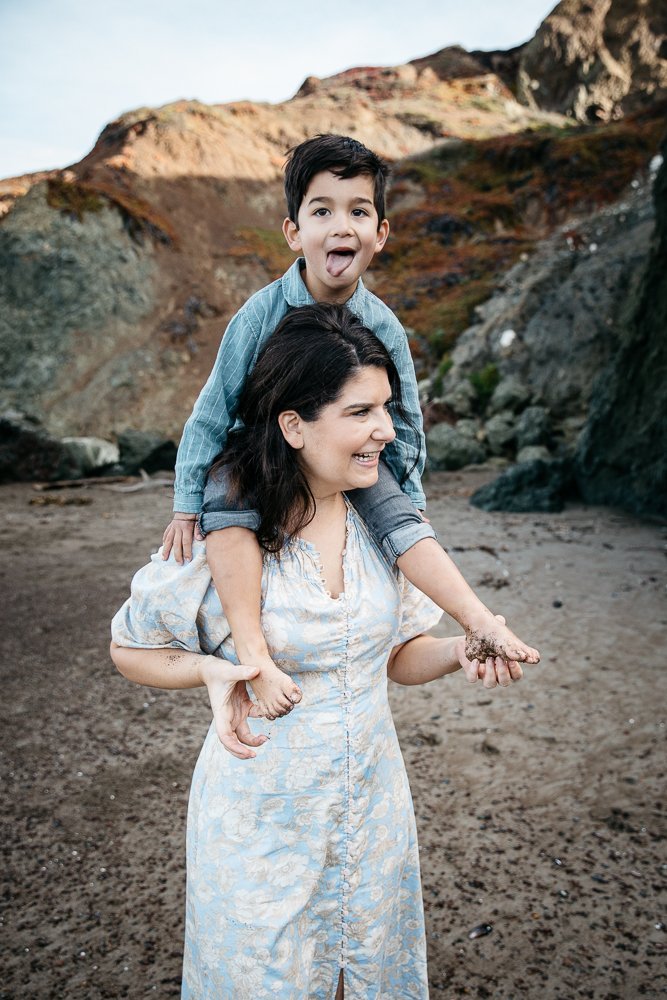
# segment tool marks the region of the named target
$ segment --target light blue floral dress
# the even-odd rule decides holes
[[[252,729],[271,736],[252,761],[239,761],[222,748],[211,725],[194,771],[188,810],[186,932],[182,996],[188,1000],[333,1000],[341,967],[344,971],[346,1000],[396,1000],[428,997],[424,926],[415,822],[408,781],[388,703],[386,665],[391,648],[433,626],[442,612],[401,576],[390,571],[355,513],[350,510],[344,561],[345,592],[334,600],[325,589],[315,548],[297,538],[278,558],[267,556],[264,561],[262,623],[274,660],[300,684],[304,698],[289,716],[274,722],[251,720]],[[237,659],[206,562],[204,543],[195,543],[192,562],[182,567],[157,555],[134,577],[131,598],[115,616],[112,629],[117,644],[138,647],[172,646]]]

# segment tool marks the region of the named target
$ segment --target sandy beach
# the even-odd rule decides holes
[[[467,684],[462,674],[423,688],[391,688],[392,705],[412,787],[420,840],[432,997],[629,1000],[666,994],[665,811],[665,646],[666,528],[605,508],[570,506],[562,514],[489,514],[468,505],[470,492],[493,474],[481,469],[430,477],[428,512],[442,542],[487,603],[542,652],[542,663],[509,689],[490,691]],[[2,618],[3,917],[0,998],[174,998],[179,995],[184,903],[184,830],[190,774],[211,717],[204,691],[164,692],[134,687],[116,673],[108,657],[109,619],[128,594],[130,577],[157,547],[171,508],[169,488],[161,485],[122,494],[102,482],[90,488],[37,492],[28,483],[0,487],[0,511],[5,554],[0,568]]]

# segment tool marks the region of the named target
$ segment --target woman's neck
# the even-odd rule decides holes
[[[317,531],[326,530],[335,524],[345,520],[346,514],[346,505],[342,492],[336,493],[324,496],[315,496],[315,511],[311,522],[300,532],[305,539],[311,537],[306,533],[311,527]]]
[[[311,522],[300,531],[301,537],[315,547],[319,556],[320,571],[327,591],[332,598],[338,598],[344,589],[343,557],[346,541],[346,519],[347,513],[345,501],[341,492],[330,496],[315,498],[315,514]]]

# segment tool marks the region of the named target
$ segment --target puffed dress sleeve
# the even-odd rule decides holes
[[[217,597],[206,558],[205,542],[193,542],[193,558],[180,566],[171,555],[165,562],[162,557],[162,548],[151,557],[151,561],[136,573],[131,584],[131,595],[114,617],[111,624],[112,640],[121,646],[135,648],[157,648],[174,647],[193,652],[214,653],[231,633]]]

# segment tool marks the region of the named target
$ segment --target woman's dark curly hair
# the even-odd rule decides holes
[[[314,498],[299,463],[298,452],[285,441],[277,419],[282,412],[294,410],[307,422],[316,420],[322,409],[340,396],[346,382],[366,366],[381,368],[387,372],[392,394],[391,411],[400,414],[407,426],[412,426],[402,406],[400,377],[385,346],[345,306],[318,304],[292,310],[283,319],[262,350],[241,394],[238,413],[243,425],[231,431],[224,449],[211,470],[211,476],[224,479],[227,497],[232,504],[259,511],[260,521],[257,536],[261,547],[277,553],[291,536],[297,534],[314,516]],[[415,428],[415,456],[418,452],[418,433]]]

